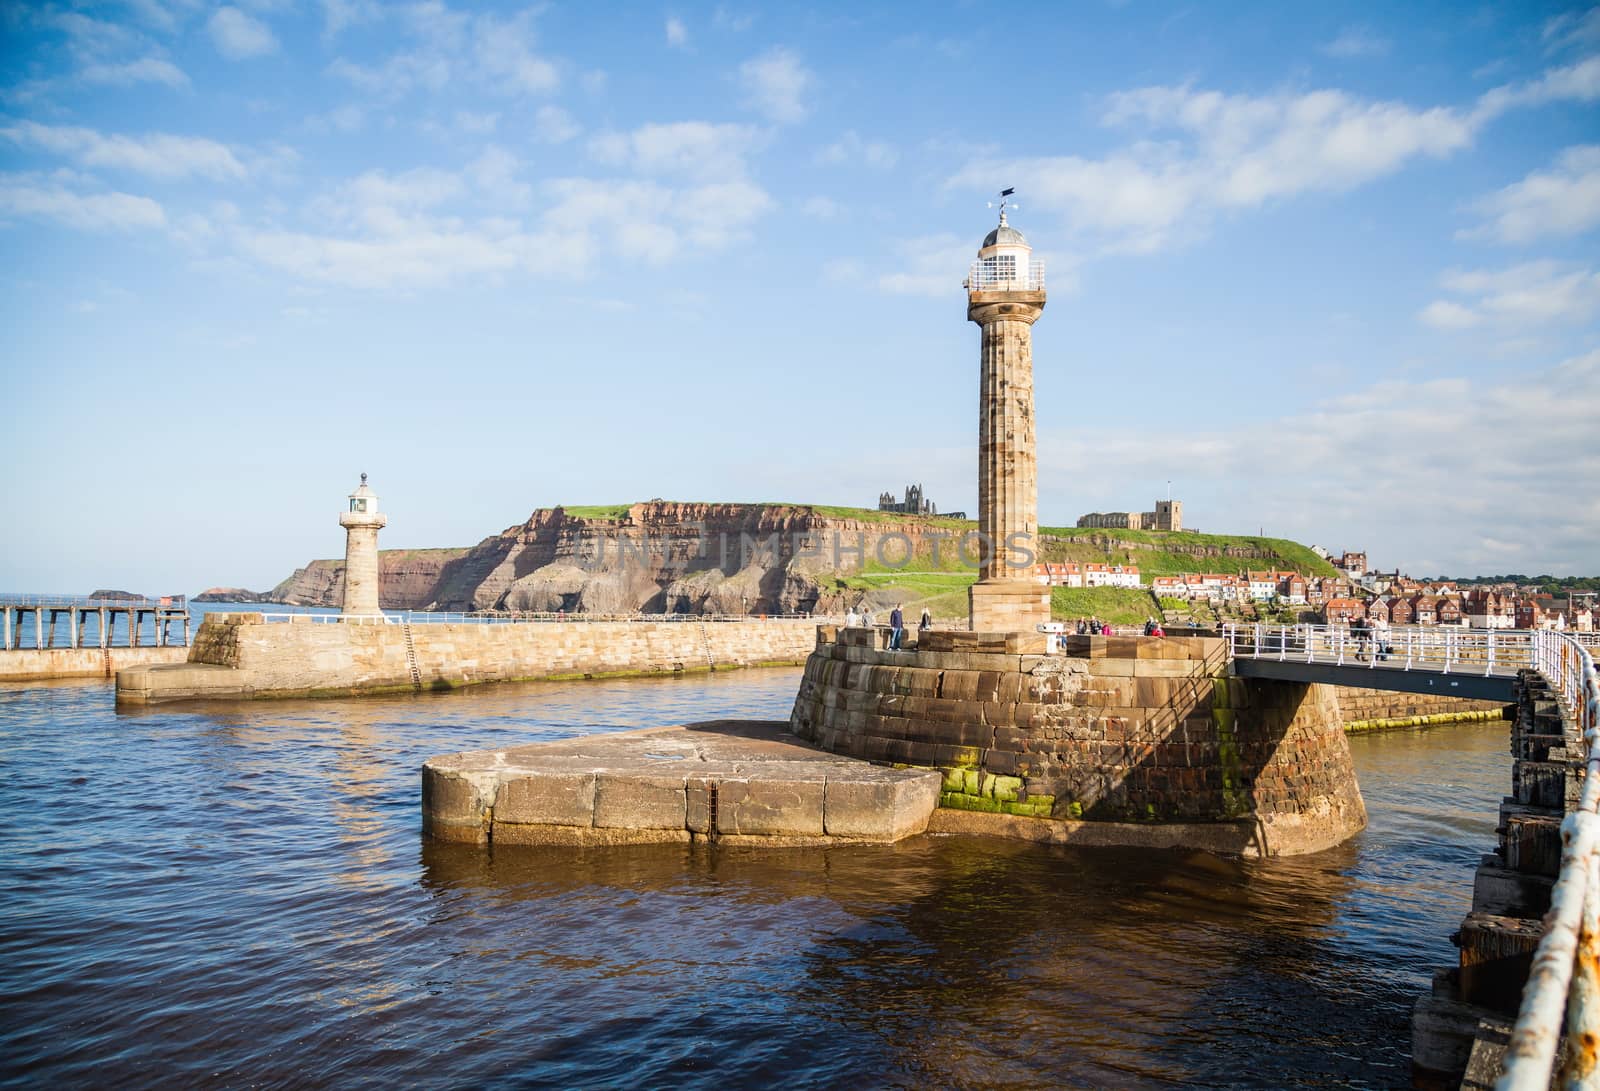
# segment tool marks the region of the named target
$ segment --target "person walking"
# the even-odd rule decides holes
[[[891,612],[889,621],[891,632],[889,650],[900,650],[903,636],[903,616],[900,603],[896,603]]]
[[[1390,626],[1388,621],[1380,616],[1372,624],[1375,658],[1380,661],[1387,661],[1392,648]]]
[[[1359,662],[1365,659],[1371,635],[1371,631],[1367,620],[1363,617],[1356,617],[1351,624],[1351,632],[1356,644],[1356,657]]]

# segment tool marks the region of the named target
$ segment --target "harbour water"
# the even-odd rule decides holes
[[[1454,953],[1446,938],[1467,910],[1476,856],[1492,847],[1495,807],[1510,783],[1505,724],[1477,724],[1355,738],[1351,743],[1372,826],[1340,849],[1312,857],[1258,862],[927,837],[890,846],[781,851],[653,847],[585,851],[430,846],[419,835],[419,765],[436,753],[717,717],[786,718],[799,672],[779,669],[677,679],[499,686],[409,697],[116,710],[104,682],[0,687],[0,803],[7,818],[0,860],[0,1080],[14,1087],[477,1087],[1408,1086],[1409,1005]]]

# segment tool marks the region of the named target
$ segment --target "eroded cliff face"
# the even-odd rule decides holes
[[[811,507],[794,505],[704,504],[651,501],[634,505],[613,519],[570,516],[562,509],[540,509],[524,524],[479,544],[441,578],[435,603],[438,609],[726,614],[810,612],[832,608],[829,592],[819,586],[818,577],[857,571],[874,558],[898,561],[908,548],[921,551],[929,534],[956,535],[959,524],[909,518],[855,519],[824,514]]]
[[[641,503],[606,517],[571,516],[562,508],[536,510],[528,520],[465,550],[380,551],[380,602],[385,609],[561,611],[591,613],[673,612],[714,614],[819,612],[836,608],[838,595],[829,576],[859,571],[875,561],[898,565],[910,550],[926,556],[931,538],[955,540],[967,527],[960,523],[898,516],[842,517],[799,505],[677,503],[657,500]],[[343,593],[343,560],[312,561],[268,593],[271,602],[338,607]]]
[[[379,552],[379,596],[381,607],[388,609],[424,609],[433,599],[442,574],[449,564],[467,553],[466,548],[450,549],[388,550]],[[338,607],[342,605],[344,582],[344,560],[313,560],[263,595],[258,601],[305,606]]]

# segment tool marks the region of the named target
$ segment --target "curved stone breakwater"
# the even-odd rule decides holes
[[[186,663],[124,670],[117,674],[117,701],[124,704],[144,704],[183,699],[342,696],[447,689],[484,682],[571,679],[676,673],[802,663],[814,644],[815,621],[803,619],[744,619],[735,621],[623,622],[551,621],[511,623],[420,623],[364,624],[294,616],[286,623],[267,623],[262,613],[209,614],[197,633]]]
[[[1229,677],[1225,642],[1206,638],[1066,637],[1063,654],[1048,654],[1045,634],[924,632],[915,651],[887,651],[875,631],[821,626],[790,718],[793,732],[827,750],[880,761],[939,769],[944,779],[941,808],[969,812],[956,819],[941,811],[933,827],[1046,841],[1185,846],[1252,855],[1296,854],[1328,848],[1363,828],[1366,819],[1335,694],[1325,686]]]

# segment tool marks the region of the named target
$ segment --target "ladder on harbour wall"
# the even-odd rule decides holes
[[[712,651],[706,624],[702,619],[698,624],[703,647],[709,670],[716,671],[716,663]]]
[[[407,622],[402,624],[402,630],[404,638],[408,670],[410,674],[414,690],[420,692],[422,688],[422,681],[416,653],[411,624]]]

